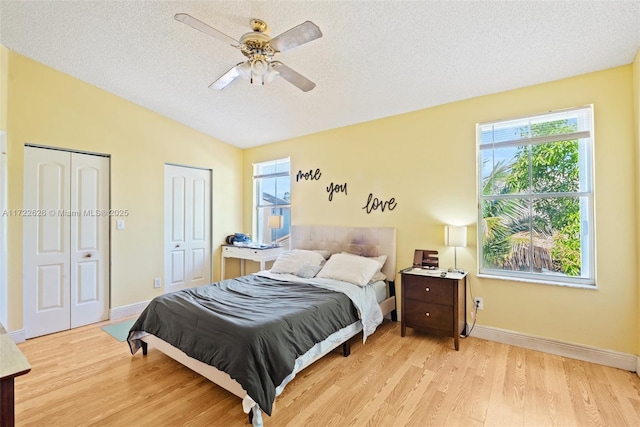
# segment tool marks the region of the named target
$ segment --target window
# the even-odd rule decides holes
[[[562,284],[595,285],[592,153],[593,149],[592,106],[524,118],[479,124],[477,130],[479,153],[479,220],[478,224],[479,260],[479,273],[484,274]]]
[[[290,175],[290,159],[287,158],[253,164],[254,202],[255,209],[254,224],[254,240],[263,243],[286,243],[290,233],[290,190],[291,186]]]

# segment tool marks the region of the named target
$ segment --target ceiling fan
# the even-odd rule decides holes
[[[247,60],[236,65],[211,84],[210,88],[220,90],[225,88],[239,76],[249,80],[251,84],[262,85],[269,83],[279,76],[305,92],[312,90],[316,86],[313,82],[281,62],[273,59],[275,55],[316,39],[322,37],[322,32],[314,23],[307,21],[273,38],[266,34],[267,24],[262,20],[254,19],[249,22],[253,31],[245,34],[238,41],[203,22],[185,13],[179,13],[175,15],[175,19],[240,50]]]

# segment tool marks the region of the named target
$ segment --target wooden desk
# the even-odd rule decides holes
[[[12,427],[15,425],[14,410],[14,378],[29,372],[31,368],[27,360],[17,347],[2,325],[0,323],[0,427]]]
[[[251,260],[260,263],[260,271],[265,269],[266,262],[275,260],[279,255],[285,252],[284,247],[256,248],[247,246],[233,245],[222,245],[221,274],[221,280],[225,280],[225,258],[236,258],[241,260],[241,275],[245,275],[245,260]]]

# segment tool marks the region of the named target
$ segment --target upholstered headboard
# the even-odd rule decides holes
[[[291,249],[306,249],[327,250],[331,253],[347,252],[369,257],[387,255],[387,259],[382,269],[389,281],[395,281],[396,271],[396,229],[391,227],[356,227],[334,226],[304,225],[291,225]]]

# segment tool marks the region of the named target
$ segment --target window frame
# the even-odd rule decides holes
[[[594,121],[593,105],[585,106],[486,122],[476,124],[477,174],[477,212],[478,216],[477,239],[477,268],[478,276],[517,281],[588,288],[596,289],[595,199]],[[534,212],[533,204],[536,199],[568,197],[577,199],[579,206],[581,234],[580,238],[581,262],[581,276],[575,276],[554,272],[535,272],[532,265],[528,271],[511,270],[484,266],[483,240],[484,228],[484,204],[487,200],[520,199],[528,202],[530,214]],[[535,192],[533,188],[532,149],[534,145],[549,144],[572,140],[578,140],[578,191],[560,192]],[[483,150],[491,150],[494,158],[493,168],[495,168],[495,149],[506,147],[525,147],[529,154],[529,191],[503,194],[484,194],[483,157]],[[527,121],[530,132],[532,123],[546,122],[551,123],[558,120],[553,117],[574,114],[585,119],[588,124],[585,129],[553,135],[530,136],[492,143],[483,142],[482,129],[489,126],[504,125],[510,122]],[[533,244],[533,214],[528,217],[529,231]],[[528,250],[531,251],[531,243]]]
[[[261,215],[261,210],[267,212],[267,216],[274,215],[283,215],[283,229],[289,229],[284,236],[276,237],[276,242],[286,244],[290,235],[291,203],[290,205],[291,185],[291,162],[290,157],[276,159],[258,162],[252,164],[253,174],[252,173],[253,189],[253,206],[252,233],[254,240],[260,243],[273,243],[273,231],[269,229],[270,238],[265,240],[265,234],[268,220]],[[275,204],[263,203],[260,200],[260,183],[265,179],[274,179],[274,197],[278,199],[277,195],[278,191],[278,178],[289,177],[289,189],[288,187],[289,199],[287,204],[284,199],[280,199],[283,203],[279,203],[277,199]],[[259,169],[271,166],[272,164],[275,169],[274,173],[259,173]],[[288,167],[286,171],[278,171],[278,166],[284,163],[288,163]],[[261,224],[261,219],[264,224]]]

